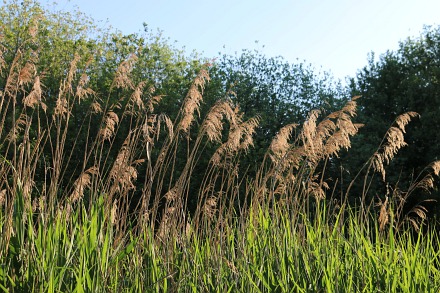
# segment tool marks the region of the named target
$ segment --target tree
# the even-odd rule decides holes
[[[358,121],[365,124],[358,137],[356,137],[350,155],[345,158],[346,166],[352,174],[356,172],[375,150],[379,145],[384,135],[397,116],[409,111],[414,111],[420,114],[420,119],[416,119],[408,126],[405,138],[408,144],[391,163],[387,171],[387,179],[393,189],[398,183],[400,190],[406,190],[421,172],[432,162],[439,159],[440,149],[440,134],[438,130],[440,123],[440,28],[426,27],[419,38],[410,38],[400,43],[398,51],[388,51],[375,62],[374,55],[370,56],[368,65],[358,72],[357,77],[352,79],[350,85],[353,95],[361,95],[362,97],[359,101],[360,109]],[[419,203],[431,195],[416,193],[412,198],[409,206]],[[371,194],[384,195],[387,187],[383,184]],[[438,195],[434,195],[438,200]]]

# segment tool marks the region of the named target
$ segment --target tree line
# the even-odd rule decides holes
[[[59,196],[87,166],[81,166],[84,159],[74,150],[88,147],[89,137],[98,132],[105,118],[102,113],[91,119],[87,112],[98,99],[106,108],[116,104],[111,110],[118,113],[130,106],[125,98],[138,89],[145,98],[160,97],[161,101],[154,106],[157,113],[166,113],[171,119],[179,114],[179,107],[198,72],[208,63],[209,80],[203,92],[204,101],[200,109],[200,116],[220,100],[228,99],[244,113],[244,120],[255,117],[260,121],[254,136],[253,147],[241,155],[240,177],[245,180],[247,174],[256,174],[269,143],[283,125],[304,122],[312,109],[319,109],[325,113],[338,109],[353,96],[361,96],[356,122],[364,125],[354,139],[350,151],[331,159],[324,178],[336,186],[328,191],[329,198],[342,194],[362,169],[364,164],[381,143],[385,134],[398,115],[412,110],[421,115],[408,126],[405,141],[409,143],[387,167],[386,180],[379,177],[370,185],[369,197],[384,200],[387,195],[408,192],[411,185],[432,161],[440,159],[440,134],[438,130],[440,123],[440,27],[425,27],[420,36],[407,39],[399,43],[399,49],[381,54],[377,61],[371,53],[366,65],[344,85],[326,73],[319,73],[310,65],[302,62],[291,63],[280,57],[269,57],[256,50],[245,50],[234,55],[222,55],[214,60],[208,60],[196,53],[188,54],[175,46],[159,32],[155,33],[146,24],[142,33],[125,35],[109,28],[99,28],[93,20],[80,12],[50,11],[35,0],[11,1],[0,7],[0,44],[1,48],[0,79],[1,108],[0,141],[5,141],[14,129],[22,111],[33,112],[27,114],[54,116],[49,111],[57,111],[59,91],[66,91],[62,83],[74,59],[78,77],[75,82],[85,96],[74,108],[67,127],[77,132],[77,137],[65,137],[66,149],[73,150],[62,158],[67,162],[59,188]],[[27,86],[25,73],[30,71],[40,79],[43,107],[27,109],[22,102],[20,110],[9,105],[8,97],[26,98],[33,89]],[[428,199],[440,199],[439,194],[417,191],[407,199],[408,212],[414,205],[425,204],[433,214],[436,209],[436,203],[424,202]],[[33,188],[37,194],[49,176],[56,176],[51,170],[46,170],[44,162],[39,162]],[[204,157],[198,159],[195,175],[190,184],[195,195],[208,162]],[[127,87],[119,87],[114,84],[116,68],[129,72],[130,80],[126,80]],[[179,159],[174,163],[176,169],[184,167],[187,148],[177,149]],[[361,192],[362,182],[354,184],[349,195],[354,203]],[[15,96],[7,92],[12,77],[21,85]],[[118,131],[128,134],[133,117],[118,125]],[[4,160],[12,149],[3,143],[0,147]],[[122,139],[108,145],[116,151],[126,142]],[[28,54],[22,64],[12,66],[19,54]],[[197,133],[187,133],[187,144],[193,144]],[[54,160],[49,149],[44,160]],[[50,128],[55,138],[58,128]],[[112,165],[112,159],[110,155],[106,164]],[[136,207],[136,192],[132,204]],[[195,207],[198,198],[192,198]],[[28,130],[37,133],[39,128]],[[136,186],[136,190],[141,190],[143,186]],[[209,152],[209,141],[205,147]],[[161,138],[154,143],[161,144]],[[54,147],[47,143],[46,148]]]

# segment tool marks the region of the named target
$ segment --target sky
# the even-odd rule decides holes
[[[332,73],[335,78],[343,80],[348,76],[353,77],[357,71],[367,64],[368,54],[373,51],[377,57],[388,50],[396,50],[400,41],[420,35],[424,25],[440,25],[440,0],[283,0],[224,0],[218,1],[204,0],[126,0],[122,1],[108,0],[58,0],[58,8],[64,10],[72,10],[76,7],[103,25],[107,23],[126,34],[142,32],[144,22],[154,31],[158,29],[178,47],[184,47],[187,52],[195,50],[208,58],[215,58],[220,53],[231,54],[240,53],[242,49],[257,49],[269,57],[281,56],[291,63],[300,62],[310,63],[318,71],[326,71]]]

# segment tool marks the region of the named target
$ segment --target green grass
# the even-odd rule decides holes
[[[0,287],[3,291],[44,292],[162,292],[167,291],[190,292],[438,292],[440,288],[440,253],[438,249],[439,238],[433,229],[422,230],[416,235],[410,230],[396,233],[392,227],[380,234],[377,223],[373,222],[372,231],[358,225],[357,214],[347,209],[329,217],[325,205],[318,205],[314,219],[302,214],[293,219],[287,208],[276,205],[270,210],[263,206],[253,207],[248,215],[240,217],[232,224],[226,224],[217,230],[196,232],[190,229],[176,238],[168,238],[166,244],[156,237],[150,229],[146,228],[137,235],[129,229],[125,238],[116,240],[112,223],[105,213],[102,199],[93,204],[90,211],[79,205],[67,215],[65,210],[48,219],[23,210],[23,202],[19,193],[13,220],[14,235],[10,241],[8,253],[2,256],[2,264],[0,274]],[[1,214],[2,227],[5,227],[5,216]]]

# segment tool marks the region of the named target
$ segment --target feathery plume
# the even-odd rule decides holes
[[[41,87],[40,78],[39,76],[36,76],[34,82],[33,88],[31,92],[23,99],[23,103],[25,107],[28,107],[33,108],[37,105],[41,105],[42,109],[46,112],[47,108],[47,105],[43,102],[42,101],[42,91]]]
[[[59,116],[64,119],[65,119],[66,115],[69,114],[68,103],[67,99],[65,97],[61,96],[60,95],[57,99],[54,114],[55,116]]]
[[[91,186],[91,179],[93,175],[97,175],[99,173],[97,167],[91,167],[82,173],[79,177],[74,183],[74,188],[69,198],[71,203],[74,203],[83,197],[84,193],[85,190]]]
[[[206,132],[209,141],[221,142],[221,138],[223,129],[223,120],[225,117],[227,121],[232,121],[232,125],[236,123],[233,119],[235,120],[235,113],[229,100],[221,100],[215,103],[215,104],[209,111],[204,122],[203,127]]]
[[[388,204],[388,199],[389,201],[388,195],[385,200],[386,201],[382,203],[381,199],[379,204],[380,208],[381,206],[378,220],[379,222],[379,230],[382,231],[384,230],[386,225],[389,221]]]
[[[299,125],[297,124],[288,124],[280,129],[272,141],[269,147],[269,149],[271,152],[270,156],[273,162],[275,163],[279,162],[280,159],[284,157],[291,146],[292,145],[288,143],[291,138],[293,130]]]
[[[436,160],[438,161],[433,162],[431,166],[435,175],[438,176],[439,176],[440,172],[440,160]]]
[[[95,92],[90,88],[86,88],[87,85],[90,79],[88,75],[85,73],[83,73],[80,78],[78,85],[76,89],[76,93],[75,96],[78,97],[78,103],[80,104],[81,101],[87,98],[92,95],[95,95]]]
[[[144,110],[145,106],[142,100],[143,88],[145,87],[146,83],[145,81],[141,81],[136,87],[134,91],[131,96],[130,101],[135,105],[141,110]]]
[[[131,89],[134,87],[133,84],[132,80],[130,79],[129,74],[131,73],[135,63],[138,59],[138,58],[135,53],[130,55],[130,56],[119,65],[115,75],[114,84],[117,88],[127,89]]]
[[[375,171],[381,173],[384,182],[386,174],[384,167],[384,161],[387,165],[390,162],[401,148],[407,145],[407,144],[404,140],[405,127],[409,122],[412,118],[419,116],[416,112],[408,112],[398,116],[395,121],[398,127],[391,126],[387,132],[385,136],[385,142],[381,147],[380,154],[379,151],[374,154],[372,158],[372,164]]]
[[[31,62],[26,62],[25,66],[21,69],[19,73],[18,78],[19,85],[25,85],[33,81],[33,77],[36,72],[36,65]]]
[[[209,218],[213,218],[217,210],[216,208],[218,199],[214,196],[211,196],[207,198],[204,204],[203,209],[204,215],[208,217]]]
[[[106,116],[104,123],[105,124],[103,129],[100,130],[100,135],[103,141],[104,140],[109,140],[114,134],[115,130],[115,126],[119,123],[119,119],[116,113],[109,111]]]
[[[194,119],[194,114],[196,111],[199,115],[199,109],[205,85],[206,82],[210,80],[210,78],[207,70],[202,69],[196,77],[188,92],[187,96],[184,100],[182,109],[183,115],[177,129],[187,133]]]

